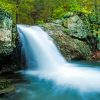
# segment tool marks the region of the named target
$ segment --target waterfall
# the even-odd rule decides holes
[[[36,26],[30,27],[27,26],[26,28],[26,26],[18,25],[18,31],[20,34],[21,39],[23,46],[23,47],[25,51],[27,62],[27,66],[30,67],[34,67],[33,65],[34,61],[34,57],[37,63],[38,68],[41,69],[47,69],[45,68],[50,69],[52,67],[54,68],[59,66],[65,63],[66,63],[65,59],[62,57],[58,50],[53,42],[53,41],[46,32],[44,32],[41,28]]]
[[[44,31],[39,27],[37,26],[29,26],[19,25],[17,26],[20,37],[22,42],[26,57],[27,64],[27,68],[29,69],[35,66],[38,68],[35,70],[28,71],[25,73],[30,74],[38,77],[41,79],[51,80],[55,82],[57,84],[55,85],[60,85],[65,87],[67,88],[71,88],[76,89],[82,92],[89,92],[93,91],[96,92],[100,92],[100,71],[99,69],[95,69],[83,67],[83,68],[75,66],[77,65],[68,64],[64,58],[60,53],[57,48],[53,42],[52,38]],[[33,63],[36,62],[36,64]]]

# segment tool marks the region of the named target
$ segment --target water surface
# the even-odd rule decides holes
[[[27,82],[25,83],[19,83],[16,85],[16,89],[15,93],[14,93],[10,95],[9,94],[7,98],[6,96],[4,100],[100,100],[100,92],[96,92],[92,91],[84,92],[80,91],[77,89],[68,87],[61,85],[57,85],[55,81],[44,79],[46,78],[40,78],[31,74],[21,74],[23,75],[25,79],[29,81],[27,84]],[[85,65],[88,68],[90,68],[90,65],[92,69],[97,69],[97,66],[99,69],[99,65],[100,63],[95,63],[82,61],[78,61],[73,63],[75,64],[82,67],[83,69]],[[99,78],[98,76],[97,79]],[[85,84],[84,81],[83,83]]]

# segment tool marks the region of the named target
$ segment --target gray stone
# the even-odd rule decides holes
[[[86,26],[83,21],[82,21],[78,15],[76,15],[69,17],[69,18],[64,20],[63,23],[64,27],[67,28],[68,28],[68,33],[71,37],[72,36],[80,38],[86,38],[88,34]]]
[[[0,11],[0,53],[8,53],[12,51],[13,50],[12,43],[12,20],[9,14],[1,10]]]
[[[49,23],[45,23],[47,24],[43,24],[42,27],[43,29],[49,33],[49,34],[53,39],[58,48],[62,54],[67,60],[76,59],[88,59],[88,60],[92,58],[90,58],[91,56],[91,51],[88,44],[84,41],[82,41],[78,39],[74,38],[69,35],[68,36],[65,32],[64,34],[63,27],[63,26],[59,24]]]

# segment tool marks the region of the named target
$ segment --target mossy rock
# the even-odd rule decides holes
[[[53,23],[45,23],[47,24],[43,24],[42,27],[44,30],[48,32],[48,33],[53,39],[56,45],[61,52],[64,57],[68,60],[77,59],[83,59],[90,60],[91,52],[91,51],[88,44],[87,44],[85,40],[84,41],[79,38],[73,37],[69,35],[68,30],[69,29],[65,28],[61,25]]]
[[[0,94],[5,94],[10,93],[15,91],[15,87],[13,86],[8,86],[10,87],[0,90]]]
[[[15,90],[15,87],[11,85],[11,81],[7,79],[1,79],[0,82],[0,94],[4,94],[12,92]]]
[[[81,21],[81,18],[77,15],[73,15],[75,16],[70,17],[67,19],[63,20],[63,26],[68,29],[68,30],[67,34],[71,36],[73,36],[79,38],[86,38],[89,32],[89,30],[85,23],[84,23],[82,19]]]
[[[8,88],[10,83],[10,80],[2,79],[0,81],[0,90],[5,89],[3,88]]]

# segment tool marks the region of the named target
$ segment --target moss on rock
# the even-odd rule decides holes
[[[81,41],[80,37],[78,38],[73,37],[69,34],[67,30],[69,29],[64,27],[63,27],[62,23],[47,23],[42,25],[41,25],[44,30],[48,32],[50,36],[54,39],[54,41],[56,44],[58,48],[61,52],[64,57],[68,60],[73,59],[87,59],[87,60],[91,59],[91,51],[88,44],[87,45],[86,39],[84,42],[83,39]]]

